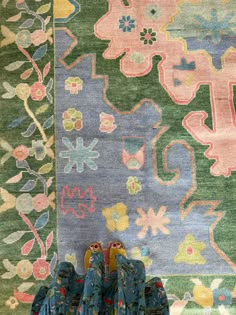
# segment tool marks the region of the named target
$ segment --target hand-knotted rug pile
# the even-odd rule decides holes
[[[125,244],[129,257],[144,261],[147,278],[157,275],[163,279],[171,307],[171,315],[236,314],[236,213],[236,121],[235,117],[236,89],[236,0],[4,0],[0,0],[0,9],[0,203],[0,314],[28,315],[32,300],[41,285],[48,285],[58,261],[71,261],[79,273],[83,273],[83,254],[90,242],[100,240],[106,246],[110,240],[120,240]]]

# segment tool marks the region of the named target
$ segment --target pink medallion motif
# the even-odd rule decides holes
[[[231,171],[236,170],[236,124],[233,97],[233,87],[236,83],[235,61],[236,53],[233,48],[228,48],[221,59],[222,68],[220,72],[213,64],[210,54],[205,50],[196,49],[188,52],[185,38],[180,37],[172,39],[166,29],[175,19],[179,14],[175,0],[146,0],[128,1],[129,5],[125,6],[122,0],[109,0],[109,10],[95,25],[95,35],[103,40],[110,40],[109,46],[103,53],[104,58],[115,59],[125,53],[120,62],[120,70],[127,77],[144,76],[152,70],[152,57],[159,54],[163,60],[158,64],[159,80],[175,103],[182,105],[187,105],[193,100],[200,86],[206,84],[210,85],[212,115],[212,131],[204,122],[207,117],[206,111],[191,112],[184,118],[183,125],[196,141],[210,147],[205,153],[206,158],[216,160],[209,171],[214,176],[231,176]],[[200,1],[193,4],[199,11]],[[218,14],[213,9],[212,14]]]

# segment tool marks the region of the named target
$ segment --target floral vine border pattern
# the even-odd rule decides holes
[[[19,127],[22,122],[30,118],[31,122],[25,131],[20,134],[28,145],[19,143],[15,148],[4,138],[0,138],[0,146],[6,153],[0,157],[0,167],[6,166],[9,159],[15,159],[16,167],[16,175],[6,181],[6,185],[18,185],[26,179],[26,183],[22,185],[17,195],[11,193],[4,187],[0,187],[0,195],[2,202],[0,206],[0,213],[15,209],[26,226],[25,230],[17,230],[4,238],[3,242],[9,246],[19,241],[27,233],[31,233],[32,238],[23,244],[21,248],[21,255],[28,256],[37,243],[40,249],[40,256],[33,262],[28,259],[22,259],[15,265],[7,258],[2,261],[6,271],[0,278],[10,280],[17,275],[24,281],[21,285],[13,289],[13,294],[4,304],[12,310],[17,308],[20,302],[25,303],[31,303],[34,296],[26,292],[34,285],[36,280],[45,280],[54,270],[57,260],[57,254],[49,255],[49,251],[54,241],[54,230],[50,231],[44,240],[41,232],[51,221],[55,207],[55,192],[51,191],[54,180],[52,174],[54,166],[54,152],[52,148],[54,141],[52,128],[54,124],[54,115],[48,117],[47,112],[51,111],[50,107],[53,102],[53,97],[51,93],[53,86],[53,79],[50,72],[52,66],[51,61],[45,61],[49,54],[48,49],[53,43],[50,10],[53,3],[39,4],[36,10],[30,8],[38,4],[27,3],[23,0],[16,0],[17,14],[7,18],[5,25],[1,25],[2,40],[0,44],[1,49],[11,45],[10,49],[17,50],[16,58],[21,59],[2,66],[5,70],[14,73],[17,69],[16,77],[21,67],[25,68],[20,75],[21,82],[14,86],[8,81],[2,82],[6,92],[0,97],[7,100],[15,98],[20,101],[25,110],[26,115],[18,117],[5,127],[11,129]],[[21,23],[16,34],[10,29],[17,29],[14,24]],[[9,1],[5,0],[2,4],[3,8],[7,7]],[[36,171],[32,165],[37,165],[42,164]],[[30,139],[34,134],[36,139]],[[46,99],[47,103],[40,103]]]

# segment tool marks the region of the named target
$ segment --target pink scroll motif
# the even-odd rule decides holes
[[[72,189],[68,186],[64,186],[61,193],[61,211],[63,215],[67,215],[70,211],[75,217],[81,219],[85,218],[86,214],[86,212],[91,213],[91,212],[95,212],[96,210],[94,206],[96,201],[96,197],[93,192],[93,188],[90,186],[83,192],[81,192],[80,188],[76,187]],[[73,207],[72,203],[73,201],[73,204],[77,203],[77,207]],[[65,205],[69,203],[69,205]],[[89,200],[89,205],[88,203]]]

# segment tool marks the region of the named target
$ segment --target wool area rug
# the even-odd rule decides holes
[[[145,266],[147,279],[156,275],[162,278],[169,298],[171,315],[193,315],[202,314],[221,315],[236,314],[236,249],[235,245],[236,233],[236,132],[235,107],[236,63],[236,9],[234,0],[57,0],[1,0],[0,7],[1,32],[0,37],[0,98],[0,246],[0,313],[23,315],[28,313],[34,296],[41,285],[48,285],[58,261],[71,261],[79,273],[83,273],[83,254],[90,242],[99,240],[106,247],[110,240],[119,240],[124,243],[130,258],[143,260]]]

